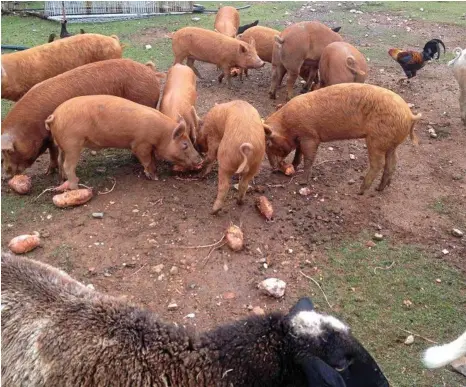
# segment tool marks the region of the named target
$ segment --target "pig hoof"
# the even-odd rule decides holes
[[[157,181],[159,180],[158,176],[152,173],[150,173],[146,171],[144,171],[145,176],[150,180]]]
[[[211,211],[211,215],[217,215],[221,208],[215,209],[215,208]]]
[[[45,174],[46,175],[51,175],[55,173],[58,169],[58,167],[56,166],[49,166],[46,171]]]

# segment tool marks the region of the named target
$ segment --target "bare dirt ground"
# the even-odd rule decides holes
[[[147,181],[143,176],[141,167],[129,153],[110,154],[120,166],[110,175],[116,179],[115,189],[110,194],[97,196],[88,204],[72,210],[36,212],[15,221],[12,227],[4,228],[2,243],[17,235],[37,230],[43,233],[43,247],[32,255],[63,268],[76,278],[102,291],[127,297],[152,309],[166,319],[191,324],[203,329],[249,314],[248,305],[259,306],[266,310],[286,310],[301,296],[309,294],[309,281],[298,273],[302,270],[318,279],[321,270],[332,270],[326,264],[326,249],[333,243],[357,236],[365,229],[372,233],[378,228],[391,242],[421,245],[424,249],[466,272],[466,238],[456,240],[448,232],[454,227],[466,229],[466,130],[459,118],[458,87],[449,67],[435,63],[427,65],[409,85],[398,86],[395,81],[403,75],[401,67],[388,56],[371,60],[368,82],[392,89],[414,105],[413,112],[422,112],[423,118],[415,129],[422,143],[416,148],[407,140],[398,150],[399,163],[391,186],[381,193],[374,191],[374,185],[365,196],[356,195],[360,180],[367,166],[367,152],[362,141],[346,141],[324,144],[320,147],[313,172],[312,196],[304,197],[296,192],[302,187],[286,176],[271,173],[267,160],[254,183],[263,187],[275,210],[274,222],[265,222],[253,205],[257,192],[248,193],[245,205],[238,207],[233,199],[234,190],[230,191],[226,207],[217,217],[209,214],[216,192],[216,171],[205,181],[178,180],[163,163],[159,182]],[[198,113],[203,116],[214,104],[242,98],[254,105],[264,118],[274,111],[277,104],[284,102],[284,89],[280,89],[277,101],[269,100],[267,92],[270,82],[270,64],[258,71],[250,71],[250,77],[241,84],[236,77],[232,91],[217,82],[218,73],[214,65],[196,63],[204,78],[198,81]],[[432,23],[411,22],[422,45],[430,38],[440,37],[450,50],[464,43],[464,32],[459,27],[444,25],[439,28]],[[246,247],[243,252],[233,253],[225,246],[213,251],[207,259],[210,248],[187,249],[183,247],[211,244],[219,240],[231,222],[241,226],[245,234]],[[288,283],[285,298],[277,300],[262,294],[256,288],[257,283],[268,277],[278,277]],[[394,15],[391,22],[383,15],[366,13],[357,20],[370,31],[378,33],[401,21]],[[344,39],[362,48],[366,43],[375,49],[388,50],[387,46],[367,36],[355,38],[341,30]],[[328,3],[316,13],[304,8],[290,18],[291,22],[315,19],[337,5]],[[112,163],[102,155],[87,155],[82,159],[81,170],[95,169]],[[42,179],[47,160],[43,156],[32,172],[35,180]],[[103,173],[94,187],[101,190],[112,185]],[[431,140],[426,126],[431,123],[440,137]],[[92,212],[104,212],[104,219],[92,219]],[[171,301],[178,304],[178,310],[168,311],[167,306]],[[4,185],[2,195],[13,195]],[[165,32],[152,31],[155,39]],[[448,249],[450,254],[442,256],[441,249]],[[356,160],[350,160],[349,153],[356,155]],[[262,268],[265,257],[269,268]],[[39,200],[51,201],[50,195]],[[195,318],[185,317],[194,312]]]

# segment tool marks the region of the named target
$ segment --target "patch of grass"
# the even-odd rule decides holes
[[[437,23],[453,24],[455,25],[466,26],[465,11],[464,3],[460,2],[453,2],[437,1],[425,2],[389,1],[387,2],[365,2],[361,5],[360,9],[367,12],[396,12],[405,17],[420,20],[431,21]],[[423,11],[420,10],[422,7]]]
[[[417,246],[402,245],[393,247],[386,242],[381,242],[369,250],[364,243],[365,239],[362,235],[360,241],[342,243],[332,248],[328,253],[330,269],[323,273],[322,286],[335,310],[330,311],[320,291],[311,283],[314,298],[321,308],[329,312],[338,314],[353,328],[355,336],[359,338],[374,356],[393,386],[447,386],[460,385],[461,377],[445,369],[434,371],[428,371],[423,368],[420,358],[421,352],[431,344],[416,336],[414,345],[408,346],[403,343],[408,334],[400,329],[405,329],[440,342],[450,341],[464,331],[465,317],[464,299],[466,294],[466,288],[462,274],[441,261],[427,255]],[[412,306],[406,307],[402,301],[407,300],[412,301]],[[441,279],[441,283],[436,282],[437,277]],[[389,269],[375,269],[390,267]]]
[[[73,253],[73,248],[67,244],[63,243],[54,249],[50,254],[51,257],[59,259],[59,265],[65,272],[70,273],[73,271],[74,267],[73,260],[72,261]]]
[[[447,215],[451,214],[451,210],[448,206],[444,199],[440,198],[439,198],[432,204],[429,207],[436,212],[441,215]]]

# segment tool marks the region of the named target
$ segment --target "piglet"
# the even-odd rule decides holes
[[[213,107],[204,118],[201,124],[197,139],[198,146],[201,152],[208,152],[202,174],[204,178],[211,170],[214,162],[218,159],[219,168],[218,175],[218,193],[212,210],[212,214],[218,213],[222,207],[230,186],[231,177],[235,174],[240,174],[237,204],[242,204],[250,181],[258,172],[265,153],[265,137],[260,115],[254,107],[245,101],[237,100],[227,103],[219,104]]]
[[[390,183],[396,167],[396,149],[409,135],[416,145],[417,138],[414,132],[414,124],[421,118],[421,114],[413,115],[408,105],[400,96],[389,90],[373,85],[354,83],[342,83],[317,90],[294,98],[266,119],[264,125],[267,138],[267,156],[273,167],[277,168],[279,159],[284,158],[293,150],[297,148],[293,164],[296,169],[301,159],[301,151],[304,156],[304,165],[306,180],[309,181],[311,168],[320,143],[338,140],[366,138],[370,167],[360,188],[360,194],[370,187],[377,174],[383,169],[383,177],[377,190],[381,191]]]
[[[201,163],[200,155],[195,150],[186,130],[186,123],[181,119],[179,123],[156,110],[119,97],[104,95],[74,97],[59,106],[45,121],[46,128],[50,130],[55,142],[59,148],[59,168],[61,176],[68,179],[59,189],[76,189],[78,185],[78,179],[75,171],[82,149],[87,148],[94,149],[111,148],[130,149],[143,165],[145,175],[150,179],[157,181],[155,157],[161,158],[191,168]]]
[[[187,65],[192,68],[198,77],[201,77],[198,71],[194,66],[195,59],[209,63],[216,64],[224,70],[218,79],[221,83],[225,75],[227,76],[228,86],[231,87],[231,69],[237,67],[245,69],[250,68],[259,68],[265,65],[256,52],[254,39],[249,44],[213,31],[194,27],[186,27],[175,32],[172,38],[172,46],[175,57],[174,64],[181,63],[187,58]]]

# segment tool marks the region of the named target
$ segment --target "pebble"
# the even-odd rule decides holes
[[[460,230],[455,228],[451,230],[452,235],[459,238],[463,237],[464,233]]]
[[[92,290],[95,290],[95,288],[93,284],[88,284],[86,287]]]
[[[437,283],[441,283],[442,282],[440,278],[437,278],[436,281]]]
[[[89,153],[92,153],[90,154],[94,156],[97,155],[97,152],[93,150]]]
[[[190,20],[194,21],[198,21],[201,19],[198,17],[194,17]]]
[[[414,337],[413,335],[409,335],[409,337],[408,335],[404,343],[404,344],[409,345],[413,344],[414,342]]]
[[[170,274],[173,275],[175,275],[179,273],[179,271],[178,267],[174,266],[172,266],[170,270]]]
[[[247,308],[250,312],[251,311],[255,308],[251,305],[249,304],[248,303]]]
[[[356,158],[357,157],[353,154],[349,154],[349,158],[352,160],[355,160]]]
[[[256,315],[260,316],[264,316],[265,315],[265,311],[260,307],[256,306],[257,307],[252,308],[252,312]]]
[[[147,50],[152,49],[152,46],[150,44],[146,44],[148,45],[145,45],[145,49]]]
[[[105,272],[104,275],[106,277],[111,277],[111,273]]]
[[[194,318],[195,316],[195,314],[194,313],[190,313],[186,315],[185,318]]]
[[[92,217],[94,218],[101,219],[105,216],[104,215],[102,212],[94,212],[96,213],[92,213]]]
[[[443,248],[442,253],[445,255],[449,254],[449,250],[445,249],[444,250]]]
[[[264,280],[259,284],[259,288],[263,290],[271,296],[278,298],[283,297],[285,293],[286,286],[285,282],[277,278],[269,278]]]
[[[371,248],[376,246],[376,243],[372,241],[367,241],[365,245],[367,246],[365,247]]]
[[[304,188],[299,189],[299,194],[303,196],[307,196],[311,194],[311,189],[307,187],[302,187]]]
[[[223,295],[223,299],[231,300],[232,299],[236,298],[236,294],[233,292],[225,292]]]
[[[178,305],[174,302],[173,302],[169,304],[167,308],[169,309],[167,310],[174,310],[178,309]]]
[[[352,185],[356,183],[357,182],[353,179],[350,179],[348,182],[349,185]]]
[[[332,147],[328,147],[328,148],[329,151],[333,151],[335,149]]]
[[[374,240],[377,241],[382,241],[384,237],[383,236],[383,235],[379,233],[375,233],[373,237]]]
[[[160,274],[162,275],[159,275],[157,279],[159,280],[157,281],[163,281],[165,279],[165,275],[164,274]]]
[[[158,264],[160,265],[153,266],[151,269],[151,271],[157,273],[162,273],[160,272],[164,269],[164,265],[162,264]]]

